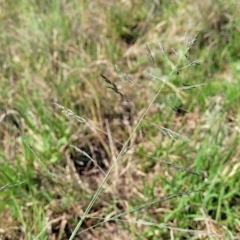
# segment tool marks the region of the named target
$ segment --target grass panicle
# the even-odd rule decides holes
[[[154,96],[144,112],[140,118],[136,125],[133,129],[129,137],[126,141],[118,155],[113,163],[110,167],[103,180],[86,209],[80,220],[71,235],[70,240],[73,240],[86,217],[87,217],[93,205],[97,199],[102,190],[104,185],[108,179],[111,173],[119,161],[123,156],[131,139],[137,130],[141,126],[142,122],[147,114],[148,114],[149,110],[155,101],[156,99],[162,91],[165,85],[166,81],[165,79],[162,84],[155,96]],[[170,79],[171,75],[175,72],[179,65],[195,42],[196,41],[192,41],[192,44],[187,48],[182,56],[180,56],[175,66],[167,57],[161,44],[160,43],[160,47],[165,57],[171,65],[172,66],[172,70],[167,78]],[[186,141],[189,139],[184,136],[178,134],[168,129],[164,128],[160,128],[160,130],[167,134],[174,139],[176,139],[176,137],[180,138]],[[106,77],[103,77],[105,80],[106,82]]]

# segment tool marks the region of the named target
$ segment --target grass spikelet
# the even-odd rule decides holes
[[[191,168],[186,168],[178,165],[174,163],[169,161],[161,160],[159,158],[153,157],[147,154],[142,154],[141,152],[141,155],[146,156],[148,158],[153,159],[160,163],[161,164],[163,164],[175,169],[178,170],[194,175],[200,177],[204,177],[202,178],[206,179],[209,177],[205,174],[200,172],[198,172]]]
[[[179,134],[175,132],[170,129],[160,126],[154,123],[150,122],[146,120],[143,120],[151,124],[161,131],[164,135],[171,137],[174,141],[177,141],[181,139],[182,140],[189,142],[192,141],[189,138],[183,135]]]
[[[121,70],[118,66],[119,65],[114,64],[116,65],[114,65],[117,72],[121,74],[121,76],[126,82],[133,83],[133,79],[127,74]]]
[[[198,35],[196,35],[193,39],[188,42],[188,50],[190,50],[194,45],[195,47],[196,42],[198,38]]]
[[[148,54],[149,61],[153,64],[155,64],[155,61],[152,54],[150,49],[146,43],[146,47]]]
[[[76,150],[76,151],[81,153],[93,162],[100,170],[105,176],[106,174],[102,169],[97,163],[97,161],[93,159],[84,151],[80,149],[76,146],[72,145],[69,146],[73,148]]]
[[[87,121],[87,120],[82,117],[79,116],[72,111],[72,110],[64,108],[63,106],[57,103],[54,103],[55,106],[61,110],[61,112],[67,116],[71,117],[73,116],[78,122],[83,123],[89,125]]]
[[[185,136],[177,133],[171,130],[172,129],[165,128],[161,126],[157,126],[155,125],[163,134],[168,136],[172,138],[173,140],[178,141],[180,139],[185,141],[190,142],[191,140]]]

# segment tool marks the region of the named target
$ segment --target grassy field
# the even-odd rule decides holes
[[[240,44],[240,3],[234,0],[170,1],[149,1],[137,0],[127,1],[39,0],[1,0],[0,5],[0,61],[1,65],[0,114],[0,239],[9,240],[25,239],[29,240],[94,239],[104,240],[131,239],[240,239]]]

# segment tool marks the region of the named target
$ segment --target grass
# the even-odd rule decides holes
[[[0,160],[1,164],[0,207],[1,211],[0,235],[2,239],[71,239],[140,239],[224,239],[238,239],[240,226],[239,177],[239,127],[240,123],[239,108],[239,28],[238,3],[219,0],[214,4],[209,1],[193,2],[183,1],[170,1],[166,4],[157,1],[147,4],[143,1],[124,2],[116,1],[105,3],[99,0],[88,3],[84,1],[3,1],[0,9],[1,27],[0,40],[1,44],[0,57],[1,66],[0,123],[1,149]],[[189,42],[198,33],[198,40],[179,64],[179,69],[196,60],[202,61],[200,65],[180,70],[171,74],[172,68],[186,49],[183,41],[187,38]],[[195,88],[179,91],[180,87],[204,84]],[[190,141],[185,141],[182,136],[186,136]],[[177,142],[172,139],[180,136]]]

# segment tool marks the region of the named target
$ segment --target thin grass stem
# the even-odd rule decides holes
[[[126,149],[129,144],[130,140],[134,135],[137,130],[141,124],[141,123],[151,107],[159,95],[165,85],[166,80],[163,83],[156,94],[151,101],[147,108],[142,115],[140,119],[132,131],[129,137],[123,146],[121,150],[116,159],[111,166],[108,171],[99,187],[95,193],[92,199],[86,209],[77,225],[71,235],[69,239],[69,240],[73,240],[82,224],[85,219],[89,213],[93,205],[97,199],[103,188],[103,187],[111,173],[117,164],[124,154]],[[173,68],[168,77],[169,79],[171,76],[175,71],[180,63],[182,59],[182,57],[180,57],[175,67],[175,69]],[[184,57],[188,50],[188,49],[187,49],[184,54]]]

